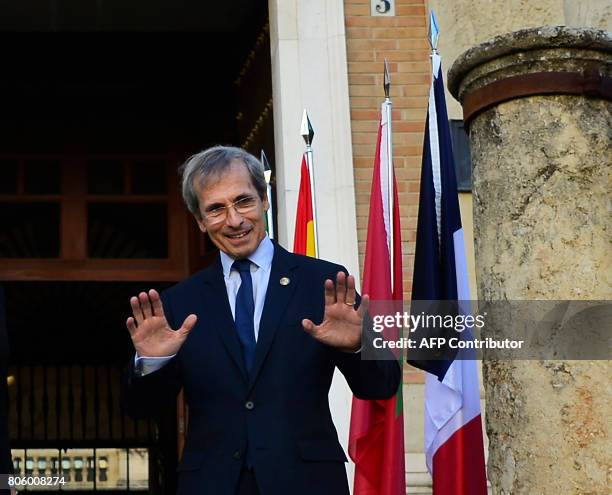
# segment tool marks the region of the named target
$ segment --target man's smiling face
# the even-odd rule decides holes
[[[212,241],[219,249],[235,259],[241,259],[249,257],[257,248],[265,236],[266,232],[264,215],[269,206],[267,197],[261,200],[254,186],[246,165],[240,160],[233,160],[228,169],[217,176],[208,177],[205,186],[200,185],[197,177],[194,181],[194,187],[199,199],[199,205],[202,218],[197,220],[201,232],[207,232]],[[241,201],[252,206],[241,213],[232,205]],[[238,206],[242,211],[246,208]],[[226,207],[220,211],[216,209]]]

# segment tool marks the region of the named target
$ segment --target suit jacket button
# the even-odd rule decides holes
[[[254,406],[254,402],[251,401],[247,401],[245,404],[245,408],[248,410],[253,410],[255,405]]]
[[[242,452],[243,451],[239,450],[235,452],[234,451],[233,458],[236,460],[240,460],[242,457]]]

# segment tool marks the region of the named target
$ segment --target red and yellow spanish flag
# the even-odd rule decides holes
[[[305,155],[302,155],[301,176],[298,199],[296,218],[294,242],[293,252],[317,258],[315,244],[315,237],[313,207],[313,203],[311,191],[310,177]]]

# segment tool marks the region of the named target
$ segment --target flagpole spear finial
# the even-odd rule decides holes
[[[311,146],[314,135],[314,131],[308,116],[306,109],[304,109],[303,112],[301,127],[301,134],[307,146],[307,147]]]
[[[383,82],[385,97],[388,100],[390,97],[390,90],[391,82],[390,78],[388,62],[386,58],[384,61],[384,84]]]
[[[263,166],[265,179],[267,184],[270,184],[271,176],[271,168],[268,160],[264,150],[262,148],[261,153],[261,158],[260,160]]]
[[[318,238],[318,222],[315,191],[314,172],[314,164],[312,147],[312,143],[314,135],[314,131],[305,108],[303,112],[301,127],[300,132],[306,144],[306,149],[305,153],[309,176],[313,215],[313,226],[314,234],[315,254],[316,258],[320,256]]]
[[[268,230],[268,234],[271,239],[274,239],[273,211],[272,188],[271,184],[272,172],[270,165],[264,150],[262,147],[261,154],[261,162],[263,166],[264,172],[264,176],[266,183],[267,187],[268,209],[266,212],[266,217]]]
[[[428,35],[428,39],[431,49],[433,53],[437,53],[440,32],[436,16],[433,8],[430,12]]]

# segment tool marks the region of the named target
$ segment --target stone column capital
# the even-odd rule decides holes
[[[552,94],[572,94],[612,100],[612,65],[609,60],[612,53],[612,33],[603,30],[574,28],[563,26],[545,26],[521,30],[501,35],[467,50],[455,61],[448,74],[448,86],[451,93],[463,106],[466,123],[480,112],[505,101],[528,96]]]

